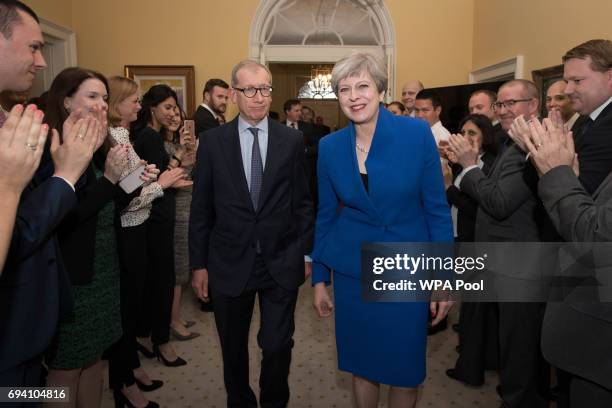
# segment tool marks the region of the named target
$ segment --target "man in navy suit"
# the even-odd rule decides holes
[[[16,220],[6,263],[0,279],[0,386],[41,386],[42,355],[54,336],[60,316],[71,309],[72,300],[68,278],[62,266],[54,231],[63,218],[76,204],[74,185],[90,162],[97,139],[93,134],[93,126],[88,127],[89,121],[77,121],[71,116],[64,128],[64,140],[60,146],[58,134],[54,132],[51,154],[55,167],[54,176],[42,182],[32,181],[23,191],[17,211]],[[0,62],[4,79],[9,77],[12,91],[24,86],[30,87],[36,70],[46,67],[41,51],[44,42],[36,14],[21,2],[6,0],[0,2],[0,25],[3,29],[0,40]],[[27,145],[22,148],[40,149],[44,147]]]
[[[309,272],[310,263],[305,263],[305,255],[311,252],[313,231],[313,211],[304,171],[304,146],[300,132],[268,118],[272,90],[270,73],[266,67],[251,60],[246,60],[233,67],[231,98],[239,107],[239,116],[228,124],[203,133],[199,144],[189,227],[190,262],[193,269],[192,285],[199,299],[208,300],[210,294],[214,303],[214,314],[222,350],[228,407],[257,407],[257,400],[249,384],[248,334],[256,295],[258,295],[261,315],[258,343],[263,352],[260,379],[260,406],[265,407],[286,407],[289,400],[288,377],[293,344],[294,314],[299,287]]]

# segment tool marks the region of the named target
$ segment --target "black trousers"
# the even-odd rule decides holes
[[[148,268],[145,283],[145,292],[139,316],[137,331],[137,337],[151,337],[153,344],[160,345],[169,342],[171,314],[174,292],[175,280],[174,261],[174,221],[164,221],[149,219],[147,223],[146,239],[148,264]]]
[[[460,354],[455,366],[455,374],[461,379],[473,384],[480,384],[484,382],[485,369],[498,369],[499,359],[499,329],[497,303],[489,302],[463,302],[461,306],[459,325],[459,338]]]
[[[278,408],[287,406],[289,399],[288,379],[293,343],[292,337],[295,329],[294,318],[298,290],[287,290],[279,286],[270,276],[262,259],[257,256],[253,271],[245,289],[239,296],[233,297],[210,290],[215,305],[214,314],[221,345],[224,367],[224,380],[227,393],[227,407],[237,408],[257,407],[257,401],[254,393],[249,384],[249,368],[248,337],[256,293],[259,297],[261,323],[257,337],[258,344],[263,353],[259,383],[260,389],[260,405],[264,408]]]
[[[571,381],[570,390],[570,408],[608,408],[612,407],[612,390],[603,387],[580,377],[573,377]],[[602,356],[602,358],[606,358],[606,356]]]
[[[122,338],[109,349],[109,382],[112,389],[120,389],[124,386],[129,386],[135,383],[135,379],[133,375],[133,369],[140,367],[140,362],[136,346],[136,330],[144,295],[146,277],[148,268],[147,243],[147,221],[143,224],[131,227],[123,227],[117,226],[116,232],[120,267],[120,304],[123,334]]]
[[[13,367],[0,371],[0,387],[40,387],[44,386],[42,360],[42,356],[37,356],[37,357]],[[1,408],[34,407],[41,407],[43,403],[10,402],[0,403]]]
[[[548,394],[550,385],[550,366],[544,360],[540,346],[541,330],[545,304],[541,303],[517,303],[499,302],[498,306],[499,312],[500,368],[501,394],[506,408],[549,408]]]

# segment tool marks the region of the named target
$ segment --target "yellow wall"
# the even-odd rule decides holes
[[[435,87],[467,83],[472,64],[474,0],[434,0],[430,1],[414,0],[384,0],[394,21],[397,46],[396,69],[397,80],[395,98],[400,99],[402,84],[411,79],[420,79],[426,87]]]
[[[572,47],[592,38],[612,38],[612,25],[610,21],[612,14],[612,1],[608,0],[484,0],[475,0],[473,68],[477,69],[520,54],[525,56],[525,67],[524,78],[531,79],[531,70],[539,69],[561,64],[561,56]]]
[[[217,77],[229,81],[232,66],[239,60],[248,57],[248,35],[252,16],[258,4],[256,0],[213,1],[187,0],[171,3],[166,0],[74,0],[73,5],[74,26],[77,36],[79,65],[95,69],[107,75],[123,74],[123,65],[195,65],[196,104],[201,102],[201,91],[207,79]]]
[[[72,29],[72,0],[24,0],[24,2],[36,12],[39,17],[65,27]]]
[[[72,28],[77,34],[78,58],[80,66],[96,69],[107,75],[122,74],[125,64],[143,64],[194,65],[196,76],[196,100],[200,100],[200,91],[208,77],[219,77],[228,80],[232,65],[239,60],[247,57],[250,23],[260,0],[205,1],[199,0],[183,0],[171,5],[165,0],[30,0],[29,4],[45,18]],[[472,61],[473,0],[438,0],[429,2],[414,0],[386,0],[396,28],[397,82],[396,94],[398,98],[403,82],[413,78],[421,79],[427,86],[439,86],[466,83]]]

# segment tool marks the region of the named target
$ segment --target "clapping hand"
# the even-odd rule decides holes
[[[105,163],[104,172],[104,177],[106,178],[114,184],[118,182],[125,169],[127,165],[127,146],[123,145],[116,145],[110,149],[107,155]]]
[[[508,133],[510,137],[521,150],[528,152],[525,142],[525,140],[530,138],[531,134],[529,123],[533,121],[537,121],[537,118],[533,117],[528,121],[525,120],[523,115],[519,115],[519,116],[515,118]]]
[[[91,161],[100,133],[100,123],[95,119],[91,117],[83,119],[79,119],[71,114],[69,118],[64,122],[63,142],[60,142],[60,137],[58,132],[54,128],[53,132],[50,151],[55,167],[55,176],[63,178],[67,180],[74,186]]]
[[[452,161],[461,165],[464,169],[470,166],[478,164],[479,148],[475,143],[471,143],[467,138],[460,134],[451,134],[449,140],[449,149],[454,155]]]
[[[531,160],[536,167],[540,176],[554,168],[562,165],[566,165],[575,168],[577,163],[572,132],[567,129],[558,111],[551,111],[548,118],[544,119],[543,124],[536,120],[531,121],[530,125],[530,136],[524,140],[526,146],[530,154]]]
[[[38,110],[35,105],[30,105],[24,110],[23,105],[18,104],[13,107],[4,125],[0,130],[0,190],[4,193],[20,194],[32,177],[40,162],[48,132],[48,125],[42,123],[44,115],[42,111]]]
[[[442,172],[444,180],[445,189],[447,189],[452,185],[453,181],[453,177],[452,170],[449,163],[445,161],[444,160],[441,164],[442,168]]]

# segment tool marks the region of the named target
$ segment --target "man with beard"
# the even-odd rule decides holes
[[[229,85],[224,80],[214,78],[207,81],[203,91],[203,103],[197,109],[193,115],[195,124],[196,136],[207,130],[211,129],[220,125],[219,119],[225,113],[227,106]]]

